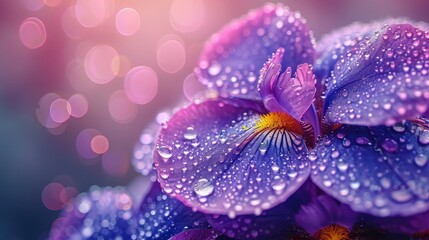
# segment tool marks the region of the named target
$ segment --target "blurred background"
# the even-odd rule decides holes
[[[253,9],[263,5],[266,1],[228,0],[209,1],[195,0],[166,0],[160,1],[138,0],[119,1],[109,0],[1,0],[0,8],[0,239],[46,239],[51,224],[67,201],[93,185],[107,186],[126,185],[140,175],[134,170],[132,162],[134,144],[139,141],[146,141],[140,135],[145,126],[154,121],[161,121],[168,115],[165,111],[192,97],[203,88],[192,73],[197,59],[205,41],[225,24]],[[375,19],[402,16],[418,21],[429,21],[429,2],[424,0],[410,1],[378,1],[311,0],[307,1],[284,1],[292,10],[302,12],[317,40],[325,33],[358,20],[366,22]]]

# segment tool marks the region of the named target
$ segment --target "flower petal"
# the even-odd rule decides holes
[[[215,240],[219,234],[218,234],[211,229],[195,229],[191,230],[188,230],[180,233],[176,235],[169,239],[170,240]]]
[[[420,171],[428,171],[416,165],[412,166],[407,163],[398,163],[398,161],[405,162],[410,162],[422,153],[427,155],[429,151],[428,146],[419,146],[418,140],[419,136],[413,132],[413,124],[408,123],[402,127],[395,126],[391,127],[363,127],[344,125],[333,134],[324,137],[314,150],[309,155],[309,159],[314,162],[312,169],[312,180],[323,190],[340,201],[349,205],[355,211],[367,213],[378,216],[407,216],[423,212],[429,208],[429,201],[426,187],[421,186],[425,183],[416,183],[421,176]],[[410,181],[405,178],[409,174],[417,174],[409,178],[415,181]],[[409,169],[400,170],[397,166],[405,166]]]
[[[295,133],[280,129],[258,129],[257,123],[260,119],[260,113],[255,105],[252,109],[251,104],[237,104],[220,99],[196,103],[177,112],[163,128],[158,139],[154,159],[161,185],[166,192],[182,201],[187,205],[206,213],[237,215],[249,214],[270,208],[284,201],[302,185],[309,175],[309,164],[304,154],[307,150],[303,139]]]
[[[294,234],[298,234],[294,217],[297,210],[303,204],[308,203],[313,196],[316,189],[319,191],[309,179],[299,190],[284,202],[270,209],[256,215],[253,214],[237,216],[232,219],[225,215],[207,215],[207,220],[213,228],[231,238],[236,239],[303,239],[298,237],[294,238],[292,237],[288,238],[288,236],[293,236]]]
[[[313,63],[314,54],[313,39],[305,23],[306,21],[297,13],[292,12],[286,7],[280,4],[268,4],[261,8],[252,12],[224,27],[221,31],[214,35],[206,45],[201,56],[197,67],[196,72],[200,80],[210,88],[219,91],[221,96],[225,97],[230,96],[238,97],[248,99],[261,99],[257,89],[257,80],[259,75],[259,71],[265,62],[278,48],[283,47],[285,50],[285,57],[282,62],[283,66],[290,67],[295,71],[297,66],[302,63]]]
[[[205,217],[202,213],[195,212],[190,208],[184,205],[176,199],[169,197],[167,194],[163,193],[159,183],[155,182],[151,190],[146,196],[141,204],[139,213],[137,217],[138,226],[133,229],[136,236],[144,236],[144,239],[167,239],[185,230],[192,229],[205,229],[209,227]]]
[[[324,109],[326,121],[362,125],[392,125],[396,122],[406,119],[413,119],[425,113],[429,105],[429,82],[427,78],[429,65],[429,33],[407,24],[393,24],[384,27],[374,35],[358,43],[350,50],[340,57],[333,70],[332,77],[328,79],[328,84]]]
[[[70,204],[66,207],[61,216],[53,224],[50,233],[50,239],[116,239],[118,236],[126,239],[131,239],[131,232],[127,230],[135,223],[132,208],[133,202],[129,194],[122,188],[115,188],[107,187],[102,189],[94,186],[88,193],[82,193]]]
[[[309,234],[314,235],[318,231],[323,228],[333,224],[338,224],[342,226],[346,227],[350,230],[357,220],[358,214],[350,209],[350,207],[337,201],[329,195],[324,194],[313,198],[312,202],[301,206],[299,211],[295,217],[297,224],[305,229]]]
[[[292,75],[292,71],[290,67],[287,68],[285,72],[280,75],[281,61],[284,54],[284,48],[279,48],[265,64],[260,73],[259,88],[262,100],[267,109],[272,112],[286,112],[291,115],[297,120],[301,120],[304,114],[312,104],[316,90],[315,87],[315,77],[312,71],[312,67],[306,63],[298,65],[294,78]]]
[[[429,29],[429,26],[425,23],[417,23],[405,18],[395,18],[393,19],[386,19],[375,21],[368,23],[356,22],[342,28],[337,29],[321,38],[321,40],[317,42],[316,49],[317,60],[314,67],[319,81],[323,81],[331,75],[331,71],[333,70],[336,63],[344,58],[345,54],[349,52],[353,54],[357,51],[362,41],[366,40],[374,35],[381,30],[386,25],[411,23],[412,25],[421,29]],[[327,82],[330,87],[333,83]]]
[[[370,223],[382,229],[391,233],[398,233],[410,235],[417,235],[426,233],[425,237],[429,236],[428,232],[429,230],[429,221],[426,220],[429,219],[429,211],[427,211],[422,213],[414,215],[407,217],[392,217],[388,218],[374,217],[367,218],[366,220]],[[423,240],[423,235],[422,238]]]

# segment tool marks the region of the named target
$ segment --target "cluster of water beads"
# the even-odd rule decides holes
[[[312,37],[305,25],[306,20],[302,18],[300,14],[296,12],[291,12],[288,8],[281,5],[267,4],[262,11],[252,12],[245,17],[237,20],[223,29],[209,41],[203,53],[197,68],[197,74],[204,80],[208,87],[219,91],[222,96],[234,96],[253,99],[259,99],[260,95],[257,89],[259,72],[268,58],[280,47],[288,47],[284,50],[288,53],[283,60],[284,66],[289,66],[293,68],[302,63],[308,62],[309,63],[313,62],[313,54],[314,50]]]
[[[133,220],[133,214],[132,209],[133,205],[133,201],[131,197],[124,189],[119,187],[115,188],[108,187],[104,188],[93,186],[88,193],[82,193],[72,202],[65,208],[63,214],[53,223],[50,235],[53,239],[77,239],[98,238],[103,239],[107,238],[112,239],[125,239],[129,236],[126,231],[128,226]]]
[[[175,124],[170,128],[168,122],[164,127],[156,153],[160,159],[155,162],[164,191],[172,196],[179,195],[199,210],[207,212],[219,212],[228,215],[231,219],[238,215],[253,213],[259,215],[265,209],[269,209],[286,198],[296,190],[307,177],[309,170],[309,165],[304,156],[298,153],[306,151],[305,143],[300,137],[281,129],[267,130],[256,133],[254,127],[260,116],[252,111],[236,108],[227,104],[219,103],[221,105],[213,106],[214,102],[209,101],[204,103],[184,109],[184,115],[170,121]],[[201,111],[209,111],[202,119],[197,116],[195,112]],[[215,117],[217,111],[223,111],[227,118]],[[214,117],[219,120],[206,121]],[[233,111],[239,112],[234,116]],[[194,119],[185,119],[190,116]]]
[[[380,216],[388,216],[397,214],[408,215],[426,210],[429,197],[427,183],[429,179],[427,175],[429,169],[427,165],[428,143],[423,140],[428,132],[426,127],[405,122],[396,124],[391,127],[376,127],[372,128],[362,127],[344,127],[335,134],[329,137],[325,137],[320,145],[307,156],[312,163],[312,179],[326,191],[342,201],[350,204],[354,210],[368,212]],[[407,210],[407,206],[413,208]]]
[[[368,121],[373,121],[374,123],[391,125],[403,118],[405,114],[412,117],[416,117],[424,113],[427,109],[426,103],[429,98],[429,81],[424,79],[427,75],[429,66],[429,55],[424,51],[429,37],[429,33],[406,25],[389,25],[378,31],[371,31],[372,36],[357,41],[356,45],[352,48],[342,47],[348,50],[343,52],[335,62],[330,78],[326,79],[328,108],[326,117],[330,120],[346,123],[363,124]]]
[[[132,162],[135,170],[145,176],[150,175],[153,171],[153,152],[155,148],[155,143],[157,135],[163,124],[169,119],[171,115],[171,111],[164,111],[157,114],[157,119],[143,130],[139,140],[134,147]],[[169,152],[169,149],[160,149],[161,153],[168,156]]]
[[[133,232],[131,239],[166,239],[180,232],[192,229],[196,229],[200,228],[205,229],[209,227],[205,217],[202,213],[195,212],[190,208],[184,205],[178,200],[170,197],[161,191],[159,186],[152,189],[143,201],[138,214],[136,215],[135,220],[137,224],[134,229],[130,230]]]

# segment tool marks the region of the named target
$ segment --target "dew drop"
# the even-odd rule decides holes
[[[323,183],[323,185],[327,187],[331,187],[333,183],[331,182],[333,181],[328,180],[324,180]]]
[[[268,147],[266,142],[261,142],[260,144],[259,151],[262,153],[260,154],[265,154],[266,150],[267,152]]]
[[[365,137],[357,137],[359,138],[355,138],[357,139],[355,140],[357,144],[362,145],[368,145],[369,143],[369,139]]]
[[[425,145],[429,144],[429,131],[424,131],[422,132],[421,132],[418,139],[420,144]]]
[[[313,161],[317,160],[317,157],[315,153],[311,153],[308,155],[308,159],[311,161]]]
[[[207,179],[203,178],[197,181],[194,186],[194,192],[200,197],[206,197],[211,195],[214,191],[214,187]]]
[[[161,146],[160,148],[159,146],[158,153],[162,158],[167,159],[171,158],[173,154],[172,153],[171,149],[169,147],[165,146]]]
[[[426,165],[428,161],[427,156],[423,154],[418,154],[414,159],[415,164],[420,167],[422,167],[426,166]]]
[[[349,147],[351,145],[351,141],[349,139],[345,138],[343,138],[342,143],[343,146],[345,147]]]
[[[385,139],[381,145],[381,146],[386,152],[393,153],[397,151],[398,149],[398,144],[395,140],[391,139],[387,139],[389,138]]]
[[[276,191],[283,191],[281,190],[285,189],[286,185],[286,183],[282,181],[281,181],[279,182],[278,182],[272,185],[272,188]]]
[[[334,158],[334,159],[339,157],[339,152],[338,151],[334,151],[331,153],[331,157]]]
[[[217,62],[213,62],[215,63],[211,63],[213,64],[209,67],[208,72],[211,76],[215,76],[219,74],[222,68],[220,64]]]
[[[189,127],[185,130],[184,134],[184,138],[188,140],[194,140],[197,136],[197,135],[194,128],[190,127]]]
[[[393,128],[393,130],[399,133],[401,133],[405,131],[405,127],[404,124],[400,123],[395,123],[397,124],[394,124],[392,128]]]
[[[411,199],[412,197],[410,193],[407,190],[403,189],[401,190],[393,191],[391,194],[392,199],[398,202],[405,202]]]
[[[278,165],[274,163],[271,168],[274,172],[278,172],[280,168],[279,167]]]
[[[348,167],[349,167],[348,164],[349,163],[344,162],[340,162],[337,164],[337,168],[341,171],[343,172],[347,171]]]

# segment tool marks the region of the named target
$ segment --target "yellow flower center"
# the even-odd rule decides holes
[[[317,232],[315,236],[317,239],[324,240],[350,240],[349,233],[348,229],[345,227],[337,224],[333,224],[323,228]]]
[[[261,116],[259,120],[256,123],[256,127],[258,130],[269,129],[284,129],[298,134],[302,136],[304,135],[303,129],[298,121],[288,114],[283,112],[271,112],[269,113]]]

